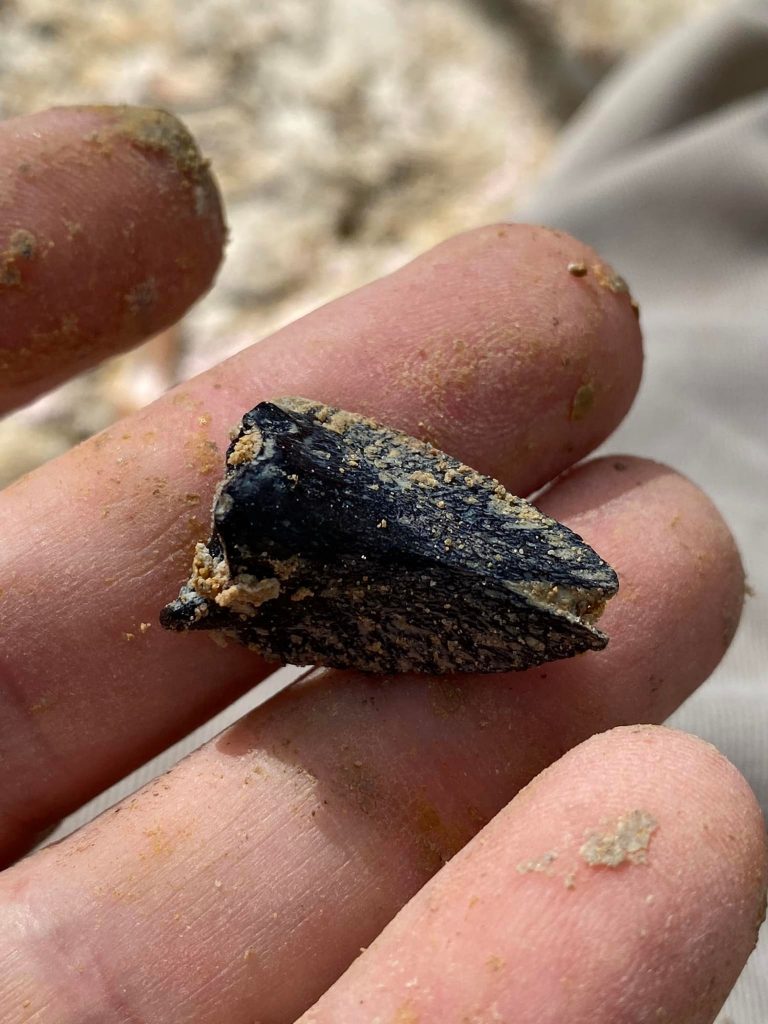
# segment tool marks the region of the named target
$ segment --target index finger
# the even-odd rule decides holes
[[[630,406],[641,374],[640,334],[628,296],[591,250],[568,237],[538,228],[507,225],[480,229],[444,243],[400,271],[323,308],[170,394],[164,399],[9,489],[0,499],[4,637],[0,665],[4,706],[0,719],[0,744],[9,770],[0,810],[8,822],[6,849],[19,848],[33,825],[42,826],[146,759],[262,678],[271,670],[252,653],[239,648],[218,649],[208,637],[163,635],[154,623],[159,609],[186,573],[192,547],[203,536],[228,430],[244,410],[273,395],[294,392],[370,415],[424,437],[525,494],[583,456],[609,434]],[[592,268],[586,276],[568,271],[574,261]]]

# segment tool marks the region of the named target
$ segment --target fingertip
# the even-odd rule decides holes
[[[483,418],[483,426],[494,413],[498,423],[497,437],[501,439],[511,418],[519,429],[509,445],[509,481],[523,491],[534,489],[594,448],[612,432],[629,410],[639,387],[643,365],[642,339],[636,308],[625,283],[589,246],[562,232],[531,224],[499,223],[474,229],[452,238],[421,258],[442,272],[452,264],[461,270],[462,292],[473,291],[475,302],[495,311],[495,320],[488,330],[484,359],[487,372],[480,378],[488,412]],[[455,417],[463,411],[462,387],[452,389]],[[487,449],[487,433],[477,441],[476,464],[481,465]],[[509,388],[509,375],[514,375],[515,388]],[[472,407],[478,396],[470,395]],[[484,315],[478,304],[478,318]]]
[[[0,408],[7,409],[27,401],[46,388],[116,352],[122,351],[173,323],[210,286],[221,259],[226,229],[216,184],[190,133],[173,115],[163,111],[129,107],[61,107],[0,124],[3,182],[0,188],[0,307],[5,327],[0,353],[4,373],[0,391]]]
[[[570,772],[587,801],[604,806],[608,815],[634,790],[640,803],[652,808],[658,831],[654,838],[654,882],[663,887],[660,892],[687,914],[680,923],[681,939],[690,941],[699,929],[709,932],[721,946],[719,990],[713,996],[713,1007],[719,1007],[757,941],[757,932],[763,920],[768,879],[768,849],[763,814],[752,788],[736,767],[712,744],[692,734],[658,725],[621,726],[591,738],[564,757],[563,771]],[[611,791],[622,794],[618,802]]]
[[[768,863],[764,820],[757,799],[743,775],[711,744],[690,734],[654,724],[617,727],[588,739],[533,781],[518,810],[531,819],[528,842],[569,851],[559,860],[565,872],[569,852],[574,865],[558,898],[573,927],[589,942],[593,957],[585,959],[584,976],[594,975],[596,985],[619,1005],[623,982],[619,973],[609,982],[598,951],[610,933],[618,960],[638,964],[637,980],[631,987],[636,1002],[664,1006],[671,1019],[711,1020],[729,992],[755,944],[764,913]],[[621,920],[624,925],[614,930],[610,922]]]
[[[662,721],[713,671],[729,647],[739,623],[744,600],[744,570],[735,540],[715,505],[693,482],[663,464],[620,454],[592,460],[562,476],[536,500],[539,507],[569,525],[618,571],[621,587],[601,618],[601,627],[612,638],[606,655],[589,660],[590,690],[596,694],[605,686],[611,686],[613,714],[623,714],[625,721]],[[616,678],[637,679],[636,686],[616,689]],[[641,656],[646,671],[643,685],[635,668]]]
[[[675,806],[681,792],[685,794],[685,807],[675,810],[675,820],[708,821],[714,865],[722,867],[722,856],[732,862],[733,845],[747,874],[764,886],[768,859],[763,815],[756,797],[745,777],[713,744],[693,734],[663,725],[641,724],[616,727],[591,737],[564,756],[559,769],[585,779],[584,792],[592,799],[599,799],[601,794],[594,781],[601,774],[601,765],[611,763],[611,773],[601,788],[608,789],[616,779],[621,787],[646,777],[643,787],[671,806]],[[681,846],[687,843],[685,829],[678,829],[677,841]]]
[[[543,772],[424,888],[305,1018],[306,1022],[352,1021],[370,999],[384,1016],[406,1005],[414,1020],[437,1024],[451,1012],[459,1019],[513,1019],[524,1024],[614,1024],[618,1020],[682,1021],[705,1024],[713,1020],[752,950],[764,910],[767,869],[765,835],[759,807],[745,780],[713,747],[694,737],[659,726],[622,727],[590,738]]]

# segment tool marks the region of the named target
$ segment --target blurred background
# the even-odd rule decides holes
[[[562,127],[609,69],[677,22],[722,6],[723,0],[349,0],[97,0],[0,0],[0,117],[9,118],[59,103],[124,103],[166,107],[183,118],[210,159],[224,195],[231,235],[226,261],[214,289],[183,322],[141,347],[62,387],[0,423],[0,486],[150,401],[178,381],[204,369],[323,302],[391,270],[451,233],[510,214],[546,165]]]

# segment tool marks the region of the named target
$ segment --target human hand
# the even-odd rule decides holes
[[[588,462],[555,481],[536,504],[579,532],[620,573],[621,589],[601,620],[611,640],[606,651],[508,676],[386,679],[332,671],[316,671],[74,836],[19,863],[0,876],[0,1022],[290,1022],[331,986],[306,1024],[419,1024],[521,1022],[711,1021],[751,949],[766,881],[761,816],[744,780],[710,746],[676,732],[621,724],[662,721],[714,668],[732,638],[743,598],[742,570],[730,535],[708,500],[691,483],[657,464],[622,456]],[[0,498],[2,645],[0,649],[0,842],[7,861],[30,846],[39,832],[263,679],[272,670],[250,651],[159,630],[157,612],[185,576],[194,540],[202,539],[229,427],[262,398],[293,392],[363,412],[429,440],[523,495],[556,478],[605,439],[629,410],[640,376],[640,335],[630,302],[592,251],[567,236],[526,226],[497,225],[454,238],[391,275],[300,320],[12,486]],[[0,249],[4,409],[174,320],[207,285],[220,258],[223,231],[214,188],[173,120],[95,109],[55,111],[1,125]],[[413,900],[339,982],[334,980],[413,895]],[[586,277],[569,275],[568,263],[584,261]]]

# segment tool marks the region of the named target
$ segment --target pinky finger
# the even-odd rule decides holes
[[[682,733],[651,727],[628,727],[597,736],[570,752],[533,782],[409,903],[360,959],[301,1020],[301,1024],[439,1024],[452,1020],[478,1024],[513,1021],[517,1024],[639,1024],[646,1022],[711,1023],[750,954],[764,909],[767,857],[762,820],[754,796],[734,768],[710,746]]]

